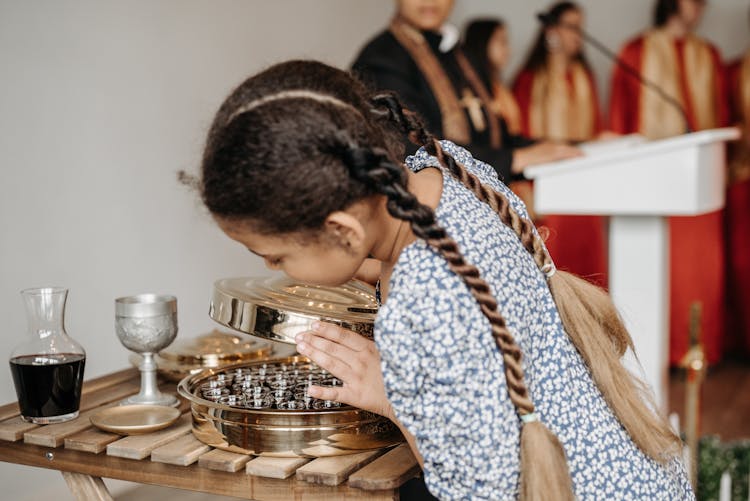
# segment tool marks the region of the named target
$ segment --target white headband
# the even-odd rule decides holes
[[[323,103],[332,104],[336,106],[352,110],[361,116],[360,111],[350,104],[332,96],[308,90],[299,89],[297,90],[287,90],[279,92],[275,94],[264,96],[244,105],[240,107],[228,118],[227,123],[231,122],[239,115],[247,112],[258,107],[273,101],[298,98],[311,99]]]

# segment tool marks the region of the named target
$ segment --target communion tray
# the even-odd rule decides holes
[[[159,374],[172,381],[178,382],[188,375],[196,374],[207,368],[220,368],[240,363],[267,359],[271,357],[274,350],[271,343],[260,339],[214,330],[209,333],[196,337],[176,340],[172,345],[158,353],[155,357]],[[129,358],[131,364],[138,367],[142,360],[142,356],[134,353]]]
[[[373,288],[363,282],[354,280],[340,286],[323,286],[307,284],[285,277],[259,278],[229,278],[215,282],[209,308],[209,316],[218,323],[244,333],[276,341],[294,344],[294,337],[299,333],[311,329],[312,322],[319,320],[339,325],[369,338],[373,338],[373,326],[378,307]]]
[[[339,386],[340,381],[304,357],[295,356],[281,359],[240,364],[220,369],[208,369],[185,378],[178,384],[178,393],[191,402],[194,436],[210,446],[237,453],[281,457],[318,457],[342,455],[383,448],[403,442],[403,438],[395,425],[387,419],[372,413],[336,402],[313,399],[307,395],[306,388],[311,384],[322,386]]]

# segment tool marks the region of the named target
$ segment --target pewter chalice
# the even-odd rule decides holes
[[[134,295],[115,299],[115,326],[117,335],[122,344],[130,350],[141,354],[143,358],[139,366],[141,373],[141,388],[139,393],[124,400],[121,404],[138,404],[176,406],[180,403],[175,396],[161,393],[157,387],[156,376],[157,365],[154,359],[154,354],[170,345],[177,335],[177,302],[175,297],[151,294]]]

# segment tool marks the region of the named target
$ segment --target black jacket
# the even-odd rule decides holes
[[[410,55],[390,32],[386,30],[375,37],[364,47],[352,65],[353,73],[374,89],[395,91],[405,106],[418,113],[423,119],[429,131],[438,137],[442,137],[442,121],[438,103],[427,81]],[[470,125],[472,137],[471,143],[464,146],[477,158],[493,166],[502,180],[508,182],[520,176],[510,175],[514,149],[530,145],[535,142],[525,137],[510,134],[504,121],[493,116],[492,119],[499,119],[502,136],[502,148],[491,148],[489,137],[489,128],[482,132],[477,131]],[[438,49],[442,36],[433,32],[422,32],[459,96],[464,88],[470,87],[457,62],[454,49],[443,53]]]

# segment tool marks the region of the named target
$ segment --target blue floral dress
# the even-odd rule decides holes
[[[520,420],[507,394],[502,358],[493,340],[489,324],[466,285],[449,268],[444,259],[420,239],[403,250],[392,273],[388,299],[379,312],[375,326],[375,340],[380,353],[386,393],[398,419],[413,434],[424,461],[425,482],[432,493],[442,499],[516,499],[518,495]],[[501,223],[495,213],[448,173],[443,172],[443,192],[436,213],[439,222],[458,243],[467,261],[477,266],[499,302],[499,308],[523,352],[526,381],[540,418],[558,436],[566,452],[577,498],[584,500],[685,500],[695,499],[681,463],[675,460],[665,467],[651,460],[637,448],[604,401],[581,358],[564,331],[545,278],[512,230]],[[444,141],[442,147],[486,184],[507,195],[518,214],[528,217],[525,207],[498,178],[494,170],[454,144]],[[422,149],[405,161],[413,171],[440,164]]]

